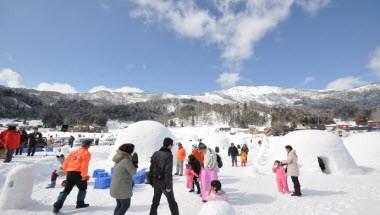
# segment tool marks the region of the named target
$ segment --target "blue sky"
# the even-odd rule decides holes
[[[212,2],[194,1],[194,5],[158,4],[164,0],[156,0],[157,4],[145,5],[143,0],[64,0],[0,0],[0,84],[42,89],[40,83],[45,82],[46,89],[60,90],[64,91],[69,86],[79,92],[86,92],[93,87],[100,86],[115,89],[127,86],[140,88],[147,92],[170,92],[182,94],[190,94],[215,90],[236,85],[269,85],[287,87],[324,89],[329,85],[331,89],[346,89],[372,82],[380,82],[380,76],[380,0],[286,0],[289,4],[279,4],[274,8],[268,8],[257,5],[265,18],[254,19],[255,12],[247,12],[245,21],[251,24],[240,29],[233,29],[237,23],[241,23],[239,16],[233,16],[236,22],[219,23],[224,14],[237,14],[245,9],[245,5],[233,5],[228,9],[219,9]],[[250,33],[251,25],[258,30]],[[201,20],[203,24],[198,26],[197,21]],[[214,28],[214,23],[223,29]]]

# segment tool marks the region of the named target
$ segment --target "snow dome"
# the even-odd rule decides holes
[[[225,149],[228,148],[229,144],[229,139],[227,137],[220,135],[213,135],[205,138],[202,142],[206,144],[209,147],[215,149],[213,148],[217,147],[217,146]]]
[[[379,157],[380,151],[380,132],[372,132],[370,133],[364,133],[354,134],[348,137],[343,139],[345,145],[347,149],[357,164],[363,166],[380,169],[380,155]]]
[[[236,214],[232,206],[228,203],[224,201],[211,201],[206,203],[202,206],[202,207],[198,215],[234,215]]]
[[[263,147],[263,152],[260,153],[261,158],[258,159],[257,168],[254,164],[254,172],[260,172],[263,170],[266,172],[270,172],[271,167],[273,164],[274,160],[286,160],[286,152],[284,147],[287,145],[291,145],[298,155],[298,162],[301,174],[304,172],[314,173],[341,174],[361,173],[361,169],[356,164],[339,137],[330,132],[317,130],[305,130],[299,131],[292,132],[281,138],[273,139],[267,147]]]
[[[111,157],[112,157],[115,151],[123,144],[127,143],[131,143],[135,145],[135,151],[138,153],[140,162],[149,162],[150,158],[154,152],[158,150],[162,147],[163,141],[166,137],[173,138],[171,139],[175,140],[174,135],[164,126],[160,123],[153,121],[142,121],[129,125],[128,128],[121,130],[116,140],[114,147]],[[173,149],[174,159],[176,158],[175,154],[177,150]]]

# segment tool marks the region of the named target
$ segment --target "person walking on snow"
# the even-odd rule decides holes
[[[86,208],[90,205],[85,203],[85,199],[87,191],[87,182],[89,179],[88,171],[89,165],[91,158],[91,154],[88,149],[89,149],[92,141],[90,140],[84,140],[80,148],[68,154],[68,155],[64,162],[64,170],[67,174],[66,181],[66,185],[63,191],[59,195],[57,200],[54,204],[53,212],[58,214],[61,208],[62,208],[67,196],[69,195],[72,190],[74,186],[77,186],[79,190],[77,197],[76,207],[77,209],[82,208]]]
[[[6,153],[6,157],[4,161],[4,163],[8,163],[11,162],[14,153],[17,148],[19,148],[19,146],[21,138],[19,131],[17,131],[16,125],[9,125],[7,130],[4,131],[0,133],[0,136],[1,142],[5,148],[7,152]]]
[[[130,206],[131,202],[131,198],[133,194],[132,178],[136,173],[137,168],[133,161],[132,154],[134,151],[135,146],[132,144],[122,144],[112,159],[115,163],[114,170],[112,177],[110,192],[111,197],[116,198],[116,207],[114,211],[114,215],[125,215]]]
[[[39,131],[38,133],[38,127],[34,127],[33,130],[33,132],[28,135],[28,155],[26,156],[31,156],[33,157],[35,153],[36,149],[36,147],[40,145],[42,142],[42,135]]]
[[[188,158],[188,164],[189,168],[187,168],[187,188],[190,188],[189,192],[194,192],[194,186],[196,186],[197,190],[197,194],[200,194],[201,192],[199,182],[199,178],[201,171],[201,165],[199,161],[192,155],[189,155]]]
[[[177,175],[182,176],[183,174],[183,169],[184,163],[186,156],[186,151],[182,144],[180,142],[178,145],[177,158],[176,171],[175,175]]]
[[[217,156],[214,150],[213,150],[209,148],[205,145],[206,144],[200,143],[198,148],[202,151],[205,156],[204,157],[204,167],[201,171],[201,177],[200,175],[201,181],[201,194],[203,202],[204,202],[208,201],[206,199],[208,195],[208,193],[211,187],[211,181],[216,180],[218,179],[218,175],[219,169],[217,160]]]
[[[162,194],[166,196],[169,206],[172,215],[179,215],[178,206],[174,196],[173,189],[173,174],[172,176],[173,168],[173,155],[171,151],[173,146],[173,140],[170,138],[165,138],[163,142],[163,147],[159,151],[155,152],[151,158],[150,173],[150,180],[152,185],[154,189],[154,194],[150,211],[150,215],[157,215],[157,211],[160,201]]]
[[[291,177],[294,187],[294,191],[292,195],[293,196],[302,196],[301,190],[301,186],[299,180],[299,174],[298,157],[295,150],[289,145],[285,146],[285,147],[287,154],[287,160],[285,160],[281,162],[283,165],[287,165],[287,175]]]
[[[239,156],[239,152],[237,147],[233,144],[235,143],[231,143],[231,145],[228,150],[228,156],[230,156],[232,161],[232,166],[237,166],[235,167],[239,166],[237,164],[237,157]]]
[[[283,193],[289,193],[289,190],[287,180],[287,176],[285,172],[285,170],[281,164],[281,162],[277,160],[274,162],[274,166],[272,168],[273,173],[277,174],[276,175],[276,180],[278,191],[278,192]]]
[[[20,133],[21,137],[19,146],[16,150],[15,156],[16,155],[22,155],[24,147],[27,146],[28,142],[28,136],[27,132],[26,132],[24,127],[20,128]]]

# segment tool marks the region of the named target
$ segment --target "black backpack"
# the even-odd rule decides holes
[[[223,167],[223,163],[222,158],[218,155],[220,154],[216,154],[217,160],[218,168],[222,168]]]

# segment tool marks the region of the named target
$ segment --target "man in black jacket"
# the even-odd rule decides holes
[[[42,135],[39,131],[38,133],[38,127],[34,127],[33,130],[33,132],[28,135],[28,147],[29,147],[28,151],[28,155],[26,156],[31,156],[33,157],[35,153],[36,149],[36,147],[40,146],[40,145],[42,142]]]
[[[151,159],[150,173],[151,181],[152,185],[154,189],[154,194],[150,211],[150,215],[157,215],[157,211],[160,201],[162,194],[166,196],[169,206],[172,215],[179,215],[178,206],[174,196],[173,189],[172,173],[173,171],[173,156],[171,150],[173,146],[173,140],[170,138],[165,138],[163,143],[163,147],[158,151],[154,153]]]
[[[232,162],[232,166],[236,166],[237,168],[237,157],[239,156],[239,152],[237,148],[234,144],[235,143],[231,143],[231,145],[228,150],[228,156],[231,156]]]

